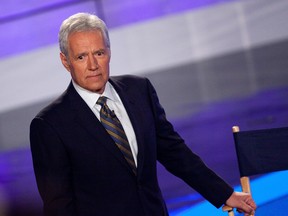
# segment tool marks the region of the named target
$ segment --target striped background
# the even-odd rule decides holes
[[[193,140],[193,144],[189,143],[216,171],[226,176],[226,170],[222,167],[235,168],[235,156],[231,155],[231,166],[224,161],[220,151],[219,156],[209,154],[219,148],[222,133],[215,134],[215,144],[199,140],[204,137],[202,127],[222,118],[239,114],[237,120],[249,118],[246,128],[278,126],[287,125],[288,119],[286,111],[287,106],[288,70],[288,4],[287,0],[180,0],[120,0],[93,1],[89,0],[31,0],[23,1],[15,0],[2,3],[0,9],[0,140],[0,185],[3,185],[3,203],[7,200],[8,205],[25,205],[16,199],[28,193],[16,186],[24,181],[19,173],[27,174],[27,184],[33,183],[29,191],[31,199],[26,198],[26,202],[39,202],[32,173],[29,151],[29,124],[32,118],[40,109],[63,91],[70,81],[70,77],[60,63],[57,41],[57,33],[62,20],[74,13],[82,11],[95,13],[105,20],[110,30],[112,48],[111,75],[128,74],[135,74],[149,77],[156,88],[162,104],[166,109],[168,117],[185,138]],[[195,194],[187,200],[174,203],[170,201],[182,196],[189,196],[191,191],[180,181],[169,176],[170,181],[163,181],[167,178],[164,169],[159,166],[159,176],[164,195],[170,209],[178,209],[186,202],[199,199]],[[230,177],[225,177],[231,184],[236,184],[237,171]],[[230,124],[222,124],[218,128],[227,127],[230,134]],[[257,97],[257,103],[251,102]],[[192,135],[200,136],[196,140]]]

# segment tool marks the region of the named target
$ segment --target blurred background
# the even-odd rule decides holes
[[[132,74],[148,77],[154,85],[168,118],[183,137],[192,150],[199,154],[208,165],[238,190],[239,174],[231,129],[232,125],[239,125],[242,130],[269,128],[288,126],[288,0],[280,0],[120,0],[12,0],[2,2],[0,8],[0,188],[0,216],[41,216],[42,205],[35,182],[29,146],[29,123],[38,111],[64,91],[69,83],[70,76],[61,65],[57,40],[59,26],[64,19],[77,12],[90,12],[96,14],[105,21],[109,29],[112,49],[111,75]],[[170,174],[159,164],[159,181],[171,215],[227,215],[204,201],[201,196],[178,179]],[[255,198],[259,208],[260,215],[279,215],[288,207],[288,186],[277,181],[288,178],[286,171],[276,175],[257,176],[253,179],[252,184],[264,185]]]

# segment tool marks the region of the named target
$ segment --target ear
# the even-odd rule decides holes
[[[108,48],[109,60],[110,62],[111,58],[111,50],[112,49]]]
[[[61,52],[60,54],[60,58],[63,65],[66,69],[66,70],[70,72],[70,66],[69,61],[65,55]]]

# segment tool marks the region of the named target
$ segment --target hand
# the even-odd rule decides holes
[[[254,215],[254,213],[257,207],[255,203],[250,194],[241,192],[233,192],[231,196],[228,199],[225,204],[229,206],[237,209],[237,211],[241,213],[245,213],[245,216],[250,216],[251,214]]]

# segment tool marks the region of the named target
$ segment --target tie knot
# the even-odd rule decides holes
[[[105,103],[106,105],[107,97],[103,96],[102,96],[100,97],[99,97],[96,103],[97,104],[103,106]]]

